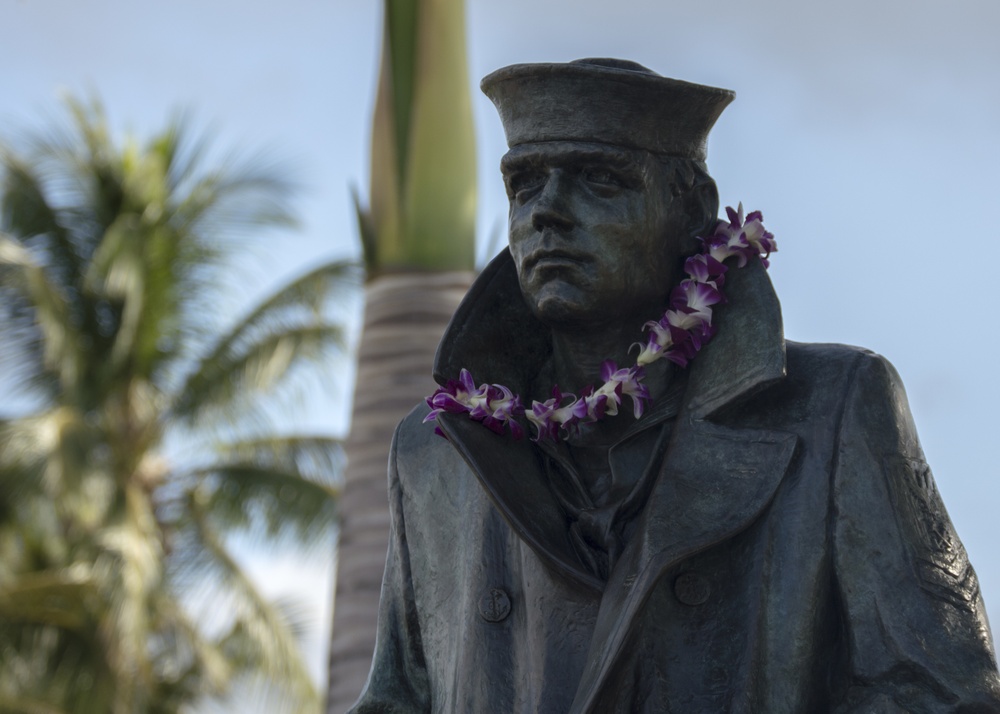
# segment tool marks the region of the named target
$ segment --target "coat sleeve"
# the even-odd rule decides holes
[[[421,643],[421,637],[413,591],[403,508],[403,494],[397,467],[397,444],[399,440],[398,428],[390,451],[389,468],[389,500],[391,519],[390,539],[380,598],[376,641],[371,669],[363,693],[348,714],[414,714],[431,711],[428,681]]]
[[[835,713],[943,712],[969,714],[1000,712],[1000,680],[978,580],[948,517],[918,443],[915,428],[898,374],[885,359],[865,352],[859,359],[841,418],[832,495],[835,575],[841,606],[846,658],[843,681],[832,683],[839,694]]]

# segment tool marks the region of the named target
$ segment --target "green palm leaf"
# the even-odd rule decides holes
[[[373,125],[370,210],[362,224],[371,222],[375,238],[365,256],[370,276],[393,270],[472,270],[474,261],[476,175],[475,144],[464,37],[465,12],[462,0],[386,0],[385,34]]]
[[[68,714],[66,710],[52,705],[46,702],[19,696],[8,697],[8,696],[0,692],[0,710],[9,714]]]
[[[39,340],[44,347],[40,368],[58,375],[60,382],[65,385],[73,383],[79,375],[80,367],[78,359],[80,347],[76,326],[72,322],[65,292],[50,279],[45,269],[27,248],[7,235],[0,235],[0,284],[31,306],[30,313],[21,315],[21,319],[29,318],[40,333]]]
[[[306,669],[296,642],[280,607],[264,599],[216,534],[203,507],[194,499],[190,504],[199,539],[210,557],[207,567],[216,573],[218,579],[228,583],[229,609],[234,620],[220,647],[236,658],[250,657],[243,665],[252,664],[253,668],[275,673],[274,679],[299,703],[299,712],[316,705],[319,697]]]
[[[294,366],[303,362],[313,362],[332,356],[331,351],[343,349],[344,337],[342,327],[334,325],[310,325],[289,328],[279,333],[265,334],[249,345],[239,347],[210,361],[203,361],[195,372],[188,377],[176,400],[172,414],[178,418],[194,421],[204,416],[239,418],[239,411],[246,404],[234,402],[237,398],[268,390],[287,375]]]
[[[223,330],[212,314],[223,301],[227,266],[253,230],[290,224],[290,183],[261,159],[227,158],[220,167],[203,167],[206,145],[178,122],[147,142],[114,142],[99,104],[70,101],[71,125],[0,153],[0,357],[25,386],[26,401],[0,407],[0,679],[0,710],[75,714],[185,711],[204,698],[227,702],[238,682],[281,693],[298,712],[316,706],[317,695],[297,651],[301,617],[263,597],[224,547],[226,534],[236,529],[254,543],[273,533],[285,545],[305,539],[322,544],[330,535],[343,459],[339,442],[329,437],[275,436],[270,418],[279,412],[272,401],[313,365],[341,353],[344,338],[333,308],[358,281],[356,268],[342,262],[314,269],[247,311],[233,326]],[[225,603],[229,620],[199,615],[195,603]],[[225,444],[211,444],[212,434],[226,434]],[[244,435],[247,417],[253,418],[253,436]],[[198,591],[215,593],[211,601],[200,600]]]
[[[234,396],[242,391],[266,391],[274,382],[283,378],[297,361],[315,359],[343,349],[344,337],[341,327],[321,324],[324,305],[333,297],[342,297],[346,290],[357,284],[359,277],[357,266],[349,262],[333,262],[319,267],[297,278],[260,303],[229,329],[187,374],[172,401],[174,416],[190,420],[197,419],[202,411],[230,407]]]
[[[97,594],[94,580],[86,567],[80,564],[71,567],[23,574],[12,582],[0,583],[0,619],[25,623],[47,624],[69,629],[80,629],[88,620],[86,600]]]
[[[28,165],[15,156],[10,156],[5,159],[7,166],[4,190],[0,207],[0,230],[24,237],[31,242],[48,242],[46,253],[53,258],[52,266],[57,272],[62,283],[68,283],[70,276],[78,273],[80,268],[80,258],[67,230],[60,222],[57,212],[47,203],[39,179]]]
[[[194,479],[211,481],[213,490],[203,506],[212,517],[230,528],[246,528],[258,523],[264,523],[266,534],[270,537],[294,534],[304,541],[321,542],[320,538],[327,530],[333,516],[341,485],[338,476],[345,462],[341,441],[325,437],[289,436],[246,440],[223,445],[218,450],[230,459],[206,466],[190,474]]]

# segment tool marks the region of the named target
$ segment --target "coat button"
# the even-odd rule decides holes
[[[685,605],[695,606],[704,604],[709,598],[711,591],[711,586],[706,578],[694,572],[687,572],[678,576],[674,582],[674,593],[678,600]]]
[[[479,611],[484,620],[495,623],[503,620],[509,615],[511,608],[511,604],[509,596],[502,588],[492,587],[484,591],[479,600]]]

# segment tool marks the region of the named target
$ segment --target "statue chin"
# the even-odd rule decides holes
[[[594,317],[597,313],[592,299],[581,289],[560,282],[554,285],[550,282],[533,294],[524,293],[525,299],[535,317],[550,329],[557,330],[594,323]]]

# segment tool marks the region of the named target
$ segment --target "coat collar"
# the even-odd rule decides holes
[[[698,493],[708,496],[701,519],[672,518],[662,522],[649,516],[655,509],[647,506],[628,554],[632,561],[614,569],[609,587],[617,575],[634,578],[643,564],[666,550],[679,559],[702,543],[739,527],[740,513],[750,517],[745,506],[756,501],[753,479],[727,479],[729,455],[744,454],[751,473],[776,471],[769,444],[781,442],[758,432],[728,429],[725,437],[719,437],[705,419],[783,377],[785,358],[779,304],[760,261],[752,261],[747,267],[727,273],[726,291],[729,302],[717,311],[717,335],[692,363],[675,433],[662,469],[649,500],[670,503],[676,498],[697,499]],[[477,380],[503,384],[522,394],[552,352],[548,330],[531,314],[521,295],[513,260],[505,249],[479,276],[455,314],[437,351],[434,376],[441,385],[467,367]],[[587,571],[574,552],[560,507],[548,485],[539,450],[528,440],[515,441],[507,435],[498,435],[459,414],[443,413],[437,423],[469,465],[511,528],[550,566],[581,584],[602,592],[606,586]],[[677,514],[677,509],[666,505],[661,513]],[[664,474],[680,473],[680,478],[664,478]],[[777,458],[787,450],[779,447]]]
[[[532,315],[521,294],[514,262],[505,248],[484,270],[474,283],[453,317],[438,348],[435,359],[434,376],[439,385],[457,377],[462,368],[468,369],[477,380],[503,384],[522,394],[551,354],[551,339],[547,328]],[[784,375],[785,354],[780,307],[763,266],[756,259],[742,269],[728,271],[725,289],[728,303],[717,310],[716,324],[719,330],[709,345],[695,358],[690,369],[687,403],[695,418],[706,418],[726,405],[763,387]]]

